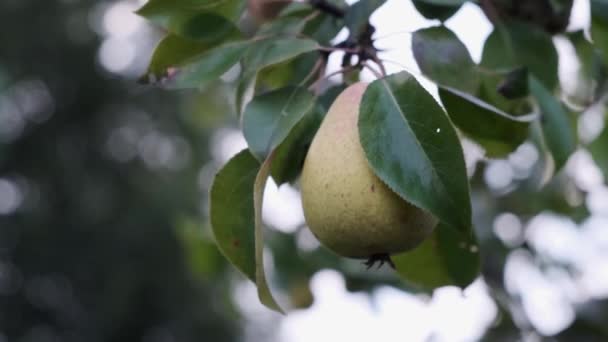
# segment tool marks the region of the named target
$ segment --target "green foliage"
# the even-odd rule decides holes
[[[261,164],[245,149],[229,161],[215,177],[210,195],[211,199],[210,218],[216,241],[221,251],[230,261],[237,268],[250,279],[255,282],[256,276],[255,249],[255,242],[253,226],[254,216],[254,202],[253,192],[255,179]]]
[[[558,80],[558,56],[550,35],[543,31],[533,26],[526,24],[517,22],[513,22],[502,26],[495,26],[494,30],[486,40],[483,51],[481,65],[485,68],[493,70],[512,70],[523,66],[527,67],[530,73],[534,75],[549,89],[553,90],[557,86]]]
[[[430,291],[439,287],[449,285],[456,285],[464,288],[474,281],[479,272],[480,262],[478,246],[468,233],[459,232],[445,225],[439,225],[431,236],[420,246],[410,252],[394,256],[393,258],[398,273],[409,284],[426,291]]]
[[[413,0],[413,3],[419,13],[428,19],[435,19],[439,20],[443,22],[450,18],[454,14],[460,9],[460,5],[446,5],[430,3],[425,0]]]
[[[412,50],[418,65],[425,75],[439,84],[458,89],[471,94],[475,94],[479,87],[479,74],[477,68],[465,46],[452,31],[443,26],[438,26],[417,31],[413,34],[412,41]]]
[[[606,99],[608,18],[606,5],[601,0],[592,1],[591,43],[582,32],[566,33],[581,63],[579,77],[581,93],[565,94],[558,79],[558,54],[551,36],[564,31],[573,1],[521,3],[498,1],[477,2],[495,27],[485,42],[481,62],[475,63],[466,47],[452,31],[442,25],[414,31],[411,49],[422,74],[435,83],[444,111],[431,95],[406,71],[386,75],[374,41],[375,28],[368,20],[385,0],[361,0],[349,6],[342,1],[319,0],[290,4],[276,18],[254,28],[238,20],[245,10],[242,1],[224,2],[185,0],[175,1],[151,0],[138,12],[169,32],[157,47],[146,75],[153,80],[162,80],[162,86],[177,88],[206,88],[230,69],[238,75],[229,87],[248,147],[229,162],[216,178],[211,191],[211,219],[218,246],[232,263],[257,284],[260,301],[276,311],[283,312],[272,295],[264,272],[263,251],[265,244],[261,214],[264,186],[271,175],[278,185],[289,182],[296,185],[309,146],[333,100],[348,84],[358,81],[361,69],[370,68],[378,78],[368,86],[360,105],[359,124],[360,141],[371,170],[403,199],[431,213],[441,221],[434,234],[415,250],[393,257],[404,288],[429,292],[444,285],[468,286],[479,275],[482,256],[495,263],[487,253],[479,253],[489,241],[474,237],[470,187],[475,186],[480,194],[479,171],[473,168],[468,179],[460,139],[464,136],[483,148],[486,158],[507,158],[528,140],[540,149],[533,176],[514,185],[531,198],[530,190],[558,181],[553,172],[561,169],[578,146],[575,114],[562,104],[562,97],[583,110]],[[270,242],[276,261],[278,282],[305,298],[300,301],[310,306],[310,292],[305,282],[317,265],[340,269],[351,281],[352,274],[333,259],[298,255],[298,261],[282,259],[290,252],[296,254],[292,236],[284,237],[292,247],[285,248]],[[414,0],[414,6],[422,16],[444,22],[456,12],[467,0]],[[343,82],[330,85],[324,77],[328,59],[335,52],[342,52]],[[606,131],[588,147],[603,168]],[[353,283],[395,284],[387,278],[361,277]],[[348,28],[348,38],[329,46],[341,28]],[[550,207],[574,215],[560,202]],[[488,235],[488,222],[476,230]],[[301,272],[287,270],[296,266],[306,268]],[[529,205],[539,212],[543,205]]]
[[[430,212],[447,224],[463,232],[468,232],[471,228],[471,208],[463,154],[455,131],[441,108],[428,92],[408,73],[402,72],[371,83],[363,97],[360,110],[359,125],[361,143],[371,167],[379,177],[393,190],[406,200]]]
[[[567,161],[570,155],[575,151],[577,143],[575,126],[574,128],[572,121],[565,109],[557,99],[544,87],[540,81],[533,76],[530,76],[529,83],[529,87],[531,94],[535,97],[538,102],[542,116],[541,121],[544,136],[547,145],[555,163],[555,172],[559,171]]]
[[[259,159],[263,160],[284,141],[296,124],[308,113],[313,110],[315,103],[314,95],[305,89],[294,87],[287,87],[257,96],[248,104],[243,115],[243,132],[252,153]]]
[[[468,137],[476,142],[484,148],[487,156],[496,157],[504,156],[513,151],[522,143],[526,140],[528,132],[528,127],[532,117],[514,117],[487,103],[471,95],[452,88],[445,87],[441,87],[439,91],[440,97],[453,123]]]

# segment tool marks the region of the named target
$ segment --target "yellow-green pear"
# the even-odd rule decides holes
[[[437,222],[435,217],[405,201],[383,183],[370,168],[359,139],[358,120],[360,102],[367,86],[365,83],[356,83],[345,89],[334,101],[313,140],[305,160],[300,183],[304,213],[307,224],[313,233],[323,245],[340,255],[353,258],[375,258],[409,250],[419,245],[432,231]]]

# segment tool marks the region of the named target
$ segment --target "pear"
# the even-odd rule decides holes
[[[389,255],[406,251],[414,248],[430,235],[438,221],[435,217],[401,198],[376,176],[369,165],[359,139],[358,120],[360,102],[367,86],[365,83],[357,83],[348,87],[335,99],[314,138],[306,157],[300,182],[305,219],[311,231],[324,246],[341,256],[353,258],[367,258],[371,261],[387,259]]]

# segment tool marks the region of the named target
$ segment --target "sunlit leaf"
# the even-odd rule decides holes
[[[218,247],[231,263],[251,280],[255,282],[256,276],[254,222],[254,183],[261,164],[252,156],[248,150],[243,150],[229,161],[218,173],[215,178],[210,193],[210,217],[213,231]]]
[[[423,290],[429,291],[442,286],[453,285],[464,288],[473,282],[479,273],[480,267],[480,258],[478,245],[474,238],[468,234],[459,232],[443,225],[439,225],[430,237],[425,240],[422,244],[413,250],[399,255],[392,256],[398,274],[409,284]]]
[[[533,76],[529,77],[529,88],[531,93],[536,99],[539,105],[541,113],[541,121],[544,138],[555,162],[555,172],[559,171],[564,165],[572,153],[576,150],[577,144],[576,132],[573,128],[572,120],[562,105],[553,95],[550,91],[546,89],[540,81]]]
[[[315,99],[313,94],[304,88],[298,87],[286,87],[256,96],[247,106],[243,114],[243,132],[251,151],[258,159],[263,160],[287,137],[295,125],[300,121],[303,116],[314,108],[315,103]]]
[[[264,240],[262,214],[262,210],[265,187],[270,173],[273,156],[271,155],[263,162],[255,179],[254,190],[255,225],[255,258],[256,282],[258,294],[261,302],[267,307],[280,313],[284,313],[280,306],[276,302],[267,283],[264,264]]]
[[[471,209],[468,184],[463,154],[457,135],[443,110],[428,92],[407,72],[402,72],[375,81],[369,85],[365,92],[361,103],[359,119],[359,127],[361,143],[371,167],[379,178],[403,198],[417,206],[428,211],[449,225],[467,233],[471,228]]]

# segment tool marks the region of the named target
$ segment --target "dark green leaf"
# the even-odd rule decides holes
[[[576,150],[577,144],[576,134],[573,128],[572,120],[568,116],[568,114],[562,105],[553,95],[549,90],[547,90],[539,80],[533,76],[529,77],[529,88],[531,93],[536,99],[539,105],[541,113],[541,120],[543,135],[547,144],[555,163],[555,172],[559,171],[566,162],[572,153]]]
[[[527,136],[529,123],[532,117],[514,117],[488,104],[473,96],[448,87],[440,87],[439,92],[441,100],[453,123],[465,134],[484,148],[488,157],[498,157],[503,156],[515,150],[520,144],[524,142]]]
[[[268,66],[289,60],[301,54],[318,49],[319,45],[314,41],[309,39],[291,38],[279,38],[275,39],[269,39],[257,41],[243,58],[243,65],[245,78],[253,76],[260,70]]]
[[[281,38],[256,41],[247,52],[242,61],[243,70],[241,79],[237,87],[235,98],[236,107],[239,114],[244,110],[244,105],[248,102],[250,93],[254,90],[258,72],[266,67],[288,61],[299,55],[318,49],[319,45],[315,41],[308,39]]]
[[[209,49],[209,45],[205,43],[197,42],[190,40],[171,34],[162,39],[155,50],[145,76],[154,81],[166,76],[169,68],[182,66],[188,61]]]
[[[303,116],[314,108],[315,103],[315,99],[313,94],[304,88],[298,87],[287,87],[256,96],[247,106],[243,114],[243,132],[249,148],[256,157],[261,160],[266,159],[271,152],[284,141],[296,124],[301,120]]]
[[[299,17],[293,16],[287,17],[280,17],[268,22],[261,27],[256,34],[258,36],[285,35],[295,35],[301,33],[307,23],[308,22]]]
[[[381,6],[385,3],[386,0],[360,0],[348,8],[344,19],[346,26],[349,30],[350,36],[353,40],[357,40],[366,30],[370,16]]]
[[[169,28],[173,22],[182,17],[188,17],[198,12],[205,12],[217,14],[234,21],[239,18],[245,4],[245,0],[153,0],[149,0],[144,6],[137,11],[138,14],[164,28]]]
[[[177,17],[170,21],[167,28],[172,33],[182,37],[213,45],[231,40],[242,38],[242,35],[238,28],[229,20],[217,14],[208,12],[200,12],[192,14]]]
[[[522,98],[528,96],[529,92],[528,85],[528,73],[527,68],[523,67],[507,72],[503,80],[497,87],[497,92],[503,96],[507,99],[515,99]]]
[[[413,0],[413,4],[421,15],[428,19],[436,19],[441,21],[445,21],[453,15],[460,9],[460,5],[453,6],[451,5],[440,5],[429,3],[423,0]]]
[[[417,63],[423,73],[436,82],[440,84],[458,89],[472,94],[476,93],[479,87],[479,79],[476,65],[473,61],[466,47],[451,30],[443,26],[438,26],[419,30],[414,33],[412,39],[412,49]]]
[[[488,72],[480,72],[480,77],[481,85],[476,97],[492,106],[497,108],[510,115],[515,116],[519,116],[529,114],[533,109],[528,98],[527,80],[529,72],[524,66],[519,68]],[[521,77],[524,79],[518,79],[513,86],[512,92],[509,97],[501,93],[505,91],[504,87],[513,81],[509,79],[512,76]],[[521,97],[517,97],[524,94],[527,96]],[[523,86],[520,84],[523,80]],[[519,70],[521,72],[518,76]]]
[[[414,250],[401,254],[392,257],[398,273],[407,283],[423,290],[429,291],[442,286],[454,285],[464,288],[473,282],[479,273],[480,267],[480,260],[477,243],[474,238],[445,226],[439,225],[430,237]]]
[[[250,279],[255,282],[256,277],[254,223],[254,198],[253,194],[256,175],[260,168],[260,163],[252,156],[248,150],[243,150],[229,161],[215,177],[210,194],[210,217],[213,231],[217,245],[230,262]]]
[[[167,85],[168,87],[180,89],[187,88],[201,88],[220,77],[224,73],[237,63],[251,45],[253,41],[242,41],[240,42],[228,43],[212,49],[203,54],[194,62],[187,65],[179,70],[177,74],[173,77]]]
[[[297,125],[291,131],[287,137],[276,150],[271,172],[273,178],[278,185],[288,182],[294,182],[300,174],[308,149],[323,119],[325,111],[320,105],[316,105],[314,110],[307,112]]]
[[[603,58],[605,64],[608,64],[608,4],[601,3],[597,0],[592,2],[592,13],[591,36],[593,40],[595,47],[600,51]]]
[[[274,298],[268,285],[266,279],[263,256],[264,246],[264,240],[262,216],[263,197],[266,183],[270,174],[271,164],[273,160],[272,153],[263,163],[255,179],[254,189],[255,231],[255,257],[256,283],[259,297],[261,302],[269,308],[283,314],[283,311]]]
[[[486,41],[484,46],[481,65],[488,69],[503,71],[511,70],[522,67],[526,67],[530,73],[536,76],[549,89],[553,89],[557,86],[558,80],[558,55],[550,35],[538,28],[522,23],[512,22],[504,26],[496,26],[494,30]]]
[[[592,143],[588,145],[588,148],[593,157],[594,160],[598,166],[602,171],[605,179],[608,179],[608,125],[605,125],[602,133]]]
[[[471,208],[468,184],[463,154],[457,135],[443,110],[428,92],[407,72],[401,72],[375,81],[369,85],[364,94],[360,107],[359,124],[360,139],[367,158],[376,175],[404,199],[428,211],[449,225],[467,233],[471,228]]]

